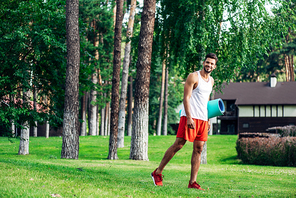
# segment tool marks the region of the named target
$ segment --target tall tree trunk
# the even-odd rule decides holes
[[[111,128],[110,130],[111,126],[111,108],[109,104],[108,116],[108,120],[107,131],[107,135],[110,136],[110,132]]]
[[[49,123],[47,119],[44,124],[45,124],[45,137],[48,138],[49,138]],[[48,105],[49,107],[49,101],[48,96],[45,96],[45,103],[47,107],[47,113],[49,110]]]
[[[12,137],[16,137],[16,131],[14,121],[14,119],[10,119],[10,127],[12,135]],[[14,104],[14,97],[11,93],[9,96],[10,102],[10,104]]]
[[[290,73],[290,69],[289,56],[285,54],[284,56],[285,70],[286,76],[286,80],[287,82],[290,81],[290,76],[291,78]]]
[[[164,107],[164,116],[163,131],[163,135],[167,135],[167,125],[168,123],[167,124],[168,113],[167,115],[168,109],[168,75],[169,75],[168,71],[168,67],[166,67],[165,72],[166,76],[165,74],[165,92]]]
[[[81,116],[82,122],[80,126],[80,135],[82,136],[86,136],[86,93],[84,90],[83,95],[81,98]]]
[[[29,154],[29,141],[30,129],[28,123],[28,121],[26,121],[21,125],[25,128],[21,129],[20,140],[20,142],[18,154],[21,155],[25,155]]]
[[[49,138],[49,130],[50,128],[49,121],[46,120],[45,124],[46,126],[46,130],[45,128],[46,134],[46,138]]]
[[[134,101],[135,103],[133,117],[133,122],[130,154],[130,158],[136,160],[148,160],[148,135],[149,121],[148,117],[149,111],[149,91],[150,79],[151,59],[153,38],[155,15],[155,8],[156,0],[144,0],[144,5],[141,20],[140,39],[139,37],[138,51],[137,72],[136,78],[135,97]]]
[[[112,86],[111,108],[110,132],[109,145],[109,152],[108,159],[112,159],[113,160],[118,159],[117,154],[117,145],[118,129],[118,125],[119,103],[119,90],[120,78],[121,56],[121,32],[122,28],[123,12],[123,0],[116,0],[116,22],[115,26],[114,45],[113,71]]]
[[[293,55],[294,54],[292,54],[289,59],[290,59],[289,63],[290,61],[290,81],[295,81],[294,71],[294,67],[293,63],[294,65]]]
[[[10,121],[10,128],[11,126],[10,130],[11,128],[12,137],[16,137],[16,131],[14,121],[12,118]]]
[[[207,142],[205,142],[203,148],[201,155],[201,164],[207,164]]]
[[[108,134],[108,130],[109,126],[108,128],[109,123],[108,119],[109,121],[109,116],[110,102],[107,102],[105,109],[105,126],[104,133],[106,137]]]
[[[118,148],[120,148],[124,147],[124,143],[125,125],[125,116],[126,116],[125,112],[127,91],[128,79],[128,74],[130,62],[131,43],[131,39],[133,32],[134,20],[136,4],[136,0],[132,0],[131,3],[130,14],[129,19],[126,36],[127,38],[127,42],[125,48],[125,52],[123,64],[122,78],[121,89],[120,103],[119,112],[118,133]]]
[[[165,77],[166,60],[166,59],[165,57],[162,63],[162,80],[161,89],[160,98],[159,109],[159,113],[157,125],[157,135],[159,136],[161,135],[161,131],[162,117],[163,102],[164,94]]]
[[[98,118],[98,107],[93,103],[96,103],[97,98],[97,94],[96,87],[98,83],[98,71],[96,67],[95,65],[94,72],[92,75],[91,79],[94,86],[91,90],[90,93],[91,100],[90,109],[90,116],[89,135],[97,135],[97,130],[98,126],[97,122]],[[99,34],[96,34],[97,25],[95,20],[93,20],[92,25],[93,30],[94,32],[93,45],[96,47],[98,47],[99,43]],[[95,60],[97,61],[99,58],[99,54],[97,50],[95,52]],[[95,64],[96,65],[97,65],[96,61]]]
[[[96,135],[97,123],[97,105],[93,104],[96,102],[97,98],[97,92],[95,87],[97,83],[97,72],[95,69],[95,71],[92,75],[91,80],[92,78],[92,82],[94,85],[95,86],[91,89],[90,94],[90,108],[89,113],[90,111],[89,118],[89,135],[93,135],[92,136]]]
[[[96,130],[96,134],[98,137],[99,133],[99,127],[100,127],[99,123],[100,125],[99,120],[100,116],[99,115],[99,105],[96,105],[97,109],[97,117],[96,124],[97,122],[96,126],[97,125]]]
[[[25,155],[29,154],[29,141],[30,129],[28,121],[26,121],[21,125],[25,128],[21,129],[20,140],[20,142],[18,154],[21,155]],[[23,92],[23,104],[25,104],[29,102],[30,91],[28,90],[27,90]]]
[[[100,134],[102,137],[104,134],[104,125],[105,127],[104,122],[105,116],[104,111],[105,111],[103,107],[101,110],[101,119],[99,119],[99,115],[96,117],[98,118],[97,121],[97,131],[98,129],[97,134],[101,133]],[[101,73],[101,71],[99,67],[98,70],[98,82],[101,87],[103,84]],[[103,45],[104,44],[103,33],[99,33],[100,41],[101,45]],[[97,53],[97,58],[99,61],[99,53]],[[106,94],[101,93],[101,96],[103,96]],[[99,110],[99,105],[98,107],[98,112]],[[99,129],[100,126],[100,131]],[[102,123],[99,123],[100,122]]]
[[[101,111],[101,122],[100,131],[100,135],[103,136],[105,135],[104,131],[105,125],[105,108],[102,108]]]
[[[35,86],[33,86],[33,102],[34,110],[37,111],[37,91]],[[37,128],[38,124],[36,120],[34,123],[33,130],[33,136],[36,137],[38,136],[38,126]]]
[[[65,95],[64,113],[63,128],[63,140],[62,145],[61,158],[78,159],[79,151],[79,122],[78,118],[79,114],[79,103],[78,99],[79,91],[79,78],[80,56],[80,48],[79,25],[78,21],[79,15],[79,0],[66,0],[66,22],[67,44],[67,68],[66,72]]]
[[[130,74],[129,81],[129,92],[128,107],[128,118],[127,131],[127,135],[130,136],[131,136],[132,124],[132,112],[133,96],[133,78]]]

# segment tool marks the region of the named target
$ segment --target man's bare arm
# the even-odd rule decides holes
[[[185,111],[187,118],[187,124],[189,128],[195,128],[195,125],[192,119],[190,109],[190,99],[194,86],[194,85],[198,83],[198,79],[195,73],[190,73],[192,74],[189,74],[186,80],[184,88],[184,93],[183,102]]]

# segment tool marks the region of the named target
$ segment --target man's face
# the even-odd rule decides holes
[[[216,68],[216,60],[211,58],[207,58],[203,63],[204,69],[205,72],[209,74]]]

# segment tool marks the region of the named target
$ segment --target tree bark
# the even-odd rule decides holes
[[[110,132],[111,124],[110,125],[111,121],[111,109],[109,104],[108,113],[108,120],[107,131],[107,135],[110,136]]]
[[[16,131],[14,121],[14,119],[10,119],[10,126],[12,127],[10,127],[12,135],[12,137],[16,137]],[[9,96],[10,100],[10,103],[13,103],[14,105],[14,97],[11,93]]]
[[[89,129],[89,135],[95,136],[96,134],[97,136],[97,130],[98,124],[97,125],[98,112],[97,104],[96,106],[95,104],[97,100],[97,94],[96,87],[98,83],[98,72],[96,67],[95,65],[94,72],[91,78],[93,85],[94,85],[90,92],[90,102],[91,100],[90,107],[90,116],[89,114],[90,119],[89,124],[90,122]],[[97,38],[99,37],[99,34],[96,34],[96,29],[97,29],[95,20],[92,21],[92,26],[94,34],[95,35],[93,39],[93,44],[96,48],[99,44],[99,42]],[[99,58],[99,54],[97,50],[95,50],[95,60],[96,62]],[[96,63],[95,64],[96,66]]]
[[[290,62],[289,60],[290,64],[290,81],[295,81],[294,70],[294,66],[293,53],[290,57]]]
[[[160,98],[159,109],[159,113],[157,127],[157,135],[159,136],[161,135],[161,131],[162,117],[163,102],[164,94],[165,77],[166,60],[166,59],[165,57],[162,63],[162,78],[161,91]]]
[[[127,36],[127,40],[125,48],[125,52],[123,64],[122,78],[121,89],[120,103],[119,112],[118,133],[118,148],[120,148],[124,147],[124,143],[125,125],[125,119],[126,113],[125,115],[126,103],[127,90],[128,80],[128,74],[130,62],[131,43],[131,39],[133,32],[134,20],[136,4],[136,0],[132,0],[131,3],[130,14],[129,19],[126,36]]]
[[[101,111],[101,119],[100,134],[102,136],[106,135],[105,134],[104,131],[105,131],[104,127],[105,129],[105,108],[102,108]]]
[[[108,128],[109,123],[108,119],[109,121],[109,112],[110,104],[109,101],[106,105],[105,110],[105,125],[104,123],[105,126],[104,133],[106,137],[108,134],[108,130],[109,126]]]
[[[286,80],[287,82],[290,81],[290,67],[289,63],[290,65],[289,60],[289,56],[285,54],[284,57],[285,66]]]
[[[78,118],[79,114],[79,103],[78,99],[79,89],[79,78],[80,56],[80,48],[79,25],[78,21],[79,15],[79,0],[66,0],[66,22],[67,44],[67,68],[66,72],[65,95],[64,113],[63,128],[63,140],[62,145],[61,158],[78,159],[79,151],[79,122]]]
[[[114,48],[113,69],[112,87],[111,106],[111,116],[109,146],[109,152],[108,159],[112,159],[113,160],[118,159],[117,154],[117,147],[118,125],[119,103],[119,88],[120,78],[121,56],[121,32],[122,28],[123,12],[123,0],[116,0],[116,22],[115,26],[114,43]]]
[[[23,127],[26,127],[23,129],[21,129],[20,140],[20,142],[18,154],[21,155],[25,155],[29,154],[29,136],[30,132],[28,124],[28,121],[27,121],[23,123]]]
[[[35,86],[33,86],[33,102],[34,110],[37,111],[37,91]],[[33,126],[33,136],[36,137],[38,136],[38,126],[37,128],[38,124],[36,120],[34,123],[35,126]]]
[[[205,142],[203,148],[201,155],[201,164],[207,164],[207,142]]]
[[[81,127],[80,130],[80,136],[86,136],[86,93],[84,90],[83,96],[81,98],[81,116],[82,122],[80,126]]]
[[[148,160],[148,143],[149,113],[149,92],[150,78],[151,60],[153,37],[155,16],[155,12],[156,0],[144,0],[144,5],[142,14],[141,19],[141,25],[139,41],[138,48],[137,73],[136,78],[135,96],[134,100],[135,104],[134,108],[133,121],[132,134],[131,141],[130,158],[136,160]]]
[[[165,72],[166,76],[165,74],[165,92],[164,107],[164,116],[163,131],[163,135],[167,135],[167,125],[168,123],[167,124],[168,113],[167,115],[168,109],[168,75],[169,75],[168,71],[168,67],[166,67]]]
[[[11,128],[12,137],[16,137],[16,131],[14,121],[12,118],[10,121],[10,125],[11,127],[10,130]]]
[[[20,142],[18,154],[21,155],[25,155],[29,154],[29,141],[30,129],[28,121],[26,121],[21,125],[25,128],[21,129],[20,140]],[[28,90],[23,92],[23,104],[25,104],[29,102],[30,91]]]
[[[131,136],[132,126],[132,110],[133,106],[132,108],[133,100],[133,78],[130,74],[129,81],[129,92],[128,107],[128,118],[127,131],[127,135],[130,136]]]
[[[47,119],[45,122],[45,127],[46,125],[45,130],[45,137],[48,138],[49,138],[49,123]],[[47,107],[47,114],[49,110],[48,105],[49,107],[49,101],[48,96],[45,96],[45,103]]]
[[[46,120],[45,123],[46,127],[45,132],[46,130],[46,138],[49,138],[49,132],[50,126],[49,125],[49,121]]]
[[[97,72],[95,68],[95,72],[92,75],[91,80],[92,78],[92,82],[94,85],[95,86],[91,89],[90,94],[90,108],[89,113],[90,111],[89,118],[89,135],[93,136],[96,135],[97,125],[97,105],[93,104],[96,102],[97,98],[97,90],[96,92],[95,87],[97,83]]]

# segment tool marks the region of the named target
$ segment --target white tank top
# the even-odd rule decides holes
[[[212,90],[212,83],[211,78],[213,78],[209,76],[209,78],[207,82],[201,77],[200,72],[201,71],[197,71],[198,77],[198,83],[197,87],[193,90],[190,99],[190,109],[191,117],[197,119],[201,120],[208,121],[207,102],[208,104],[209,97]],[[181,114],[181,116],[186,116],[185,109],[184,110],[184,105],[183,103]]]

